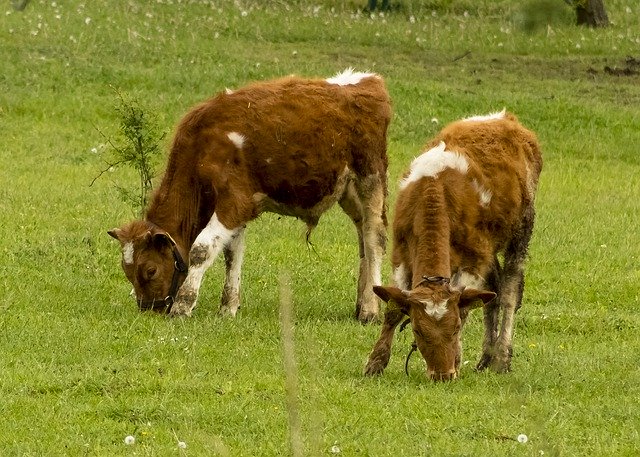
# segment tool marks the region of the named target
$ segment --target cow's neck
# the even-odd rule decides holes
[[[194,184],[195,180],[190,180],[187,175],[179,176],[174,167],[172,172],[171,162],[159,188],[154,194],[146,213],[146,220],[156,225],[171,235],[179,246],[187,253],[202,227],[202,223],[199,219],[200,213],[201,190]]]
[[[414,287],[422,281],[424,276],[439,276],[448,278],[451,274],[450,257],[450,221],[442,187],[433,180],[427,188],[414,222],[415,233],[412,283]]]

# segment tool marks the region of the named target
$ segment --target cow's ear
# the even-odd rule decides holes
[[[466,288],[462,291],[458,305],[462,316],[465,317],[471,310],[485,305],[493,300],[498,295],[491,291],[474,289],[470,288]]]
[[[171,237],[165,232],[157,232],[152,235],[151,239],[153,246],[157,248],[170,247],[175,243]]]
[[[123,242],[123,233],[122,229],[118,228],[114,228],[114,229],[107,231],[107,234],[117,240],[121,242]]]
[[[379,297],[384,301],[390,304],[394,304],[398,306],[405,314],[408,314],[410,308],[410,304],[408,300],[408,293],[396,287],[388,286],[374,286],[373,289],[375,294]]]

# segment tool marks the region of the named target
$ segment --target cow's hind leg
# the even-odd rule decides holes
[[[225,261],[225,267],[226,273],[219,312],[224,315],[227,314],[235,316],[240,306],[240,293],[241,271],[244,254],[245,242],[245,228],[239,228],[228,244],[223,250]]]
[[[381,284],[381,265],[386,246],[386,228],[385,201],[386,191],[383,178],[377,174],[373,174],[366,177],[356,179],[354,183],[356,193],[359,199],[362,210],[362,243],[364,255],[361,260],[360,276],[358,282],[358,297],[356,307],[356,316],[363,323],[369,322],[377,318],[379,310],[378,298],[373,291],[373,286]]]
[[[388,364],[390,358],[392,342],[396,327],[405,316],[398,308],[393,308],[389,307],[385,313],[384,320],[380,336],[378,340],[375,344],[369,356],[363,372],[367,376],[371,376],[381,374]]]
[[[358,318],[364,288],[367,286],[365,279],[368,275],[368,267],[365,255],[363,229],[363,212],[362,205],[354,187],[353,183],[349,183],[345,192],[339,202],[340,206],[353,222],[356,228],[358,238],[359,254],[359,269],[357,289],[356,308],[356,318]]]
[[[500,284],[499,304],[502,311],[502,319],[500,331],[491,363],[491,369],[499,373],[509,371],[512,357],[512,342],[516,311],[520,308],[524,289],[524,265],[533,229],[534,219],[534,210],[532,205],[527,208],[520,229],[507,246]]]
[[[190,262],[187,277],[178,292],[175,302],[171,308],[170,315],[190,315],[197,303],[197,298],[204,274],[211,265],[220,252],[237,234],[242,228],[232,230],[225,227],[218,219],[217,214],[214,213],[211,219],[207,225],[197,237],[190,250],[189,257]]]

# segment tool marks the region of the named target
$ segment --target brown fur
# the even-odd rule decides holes
[[[124,244],[157,229],[171,235],[184,255],[191,250],[190,262],[210,261],[207,253],[193,243],[214,214],[227,229],[240,228],[266,211],[295,216],[307,223],[310,230],[317,224],[321,214],[338,201],[358,227],[361,248],[369,246],[360,256],[368,263],[375,252],[384,250],[384,246],[371,247],[364,239],[363,230],[374,230],[379,238],[384,242],[386,222],[385,208],[387,159],[386,152],[386,134],[391,114],[390,101],[381,77],[373,76],[362,79],[358,84],[341,86],[322,81],[291,77],[251,84],[231,93],[223,92],[192,109],[178,124],[164,177],[151,202],[143,221],[136,221],[111,233]],[[377,313],[376,299],[371,290],[371,279],[361,278],[370,290],[358,296],[358,317],[363,320],[373,319]],[[164,276],[159,291],[151,293],[133,281],[138,299],[159,297],[168,290],[168,278]],[[128,267],[135,269],[152,254],[153,249],[136,250],[136,263]],[[227,137],[233,131],[245,137],[241,149]],[[166,270],[170,269],[171,258],[165,255]],[[233,253],[225,247],[224,253],[233,259]],[[363,220],[373,226],[364,227]],[[196,303],[188,303],[189,311]],[[366,189],[373,183],[374,189]]]
[[[426,176],[410,183],[399,192],[395,210],[392,260],[398,288],[377,288],[376,293],[391,305],[380,338],[371,354],[365,370],[366,374],[382,373],[388,360],[393,333],[402,316],[397,309],[410,316],[418,347],[426,361],[430,376],[435,379],[451,379],[458,374],[460,359],[460,338],[456,328],[463,326],[467,312],[480,302],[485,304],[485,342],[478,370],[489,366],[500,372],[510,369],[513,315],[521,303],[524,280],[523,266],[533,226],[535,190],[543,163],[535,134],[522,126],[512,114],[507,113],[503,119],[484,121],[459,121],[446,126],[424,149],[429,150],[444,141],[447,151],[456,151],[469,163],[466,174],[454,168],[446,168],[434,177]],[[446,313],[440,320],[426,314],[423,302],[438,302],[447,301]],[[473,278],[487,290],[464,289],[463,275]],[[451,283],[423,281],[425,276],[451,278]],[[491,192],[491,198],[487,205],[481,204],[480,195],[483,190]],[[498,335],[498,313],[501,308],[503,312],[502,327]],[[505,256],[501,265],[497,259],[500,253]]]

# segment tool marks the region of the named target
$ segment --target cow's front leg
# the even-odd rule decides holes
[[[189,268],[187,276],[184,282],[181,286],[169,313],[173,316],[177,316],[181,315],[190,316],[197,303],[198,294],[204,274],[211,265],[222,249],[231,241],[233,237],[240,229],[232,230],[225,227],[218,219],[217,214],[214,213],[211,219],[207,225],[197,237],[190,250],[189,257]]]
[[[494,265],[488,276],[486,286],[488,289],[497,293],[497,299],[485,304],[483,309],[484,313],[484,336],[482,350],[482,354],[476,366],[476,371],[481,371],[487,368],[491,365],[495,351],[496,342],[498,337],[498,332],[500,305],[501,300],[500,285],[501,278],[500,267],[497,258],[494,258]]]
[[[243,226],[233,236],[229,243],[224,249],[225,266],[226,272],[225,281],[222,294],[220,307],[219,314],[235,316],[240,305],[240,292],[241,270],[244,253],[245,230]]]
[[[368,358],[367,364],[364,369],[364,375],[369,376],[377,375],[382,373],[388,364],[390,358],[392,341],[396,327],[405,315],[397,308],[395,309],[388,309],[385,313],[384,321],[379,339],[375,344]]]

